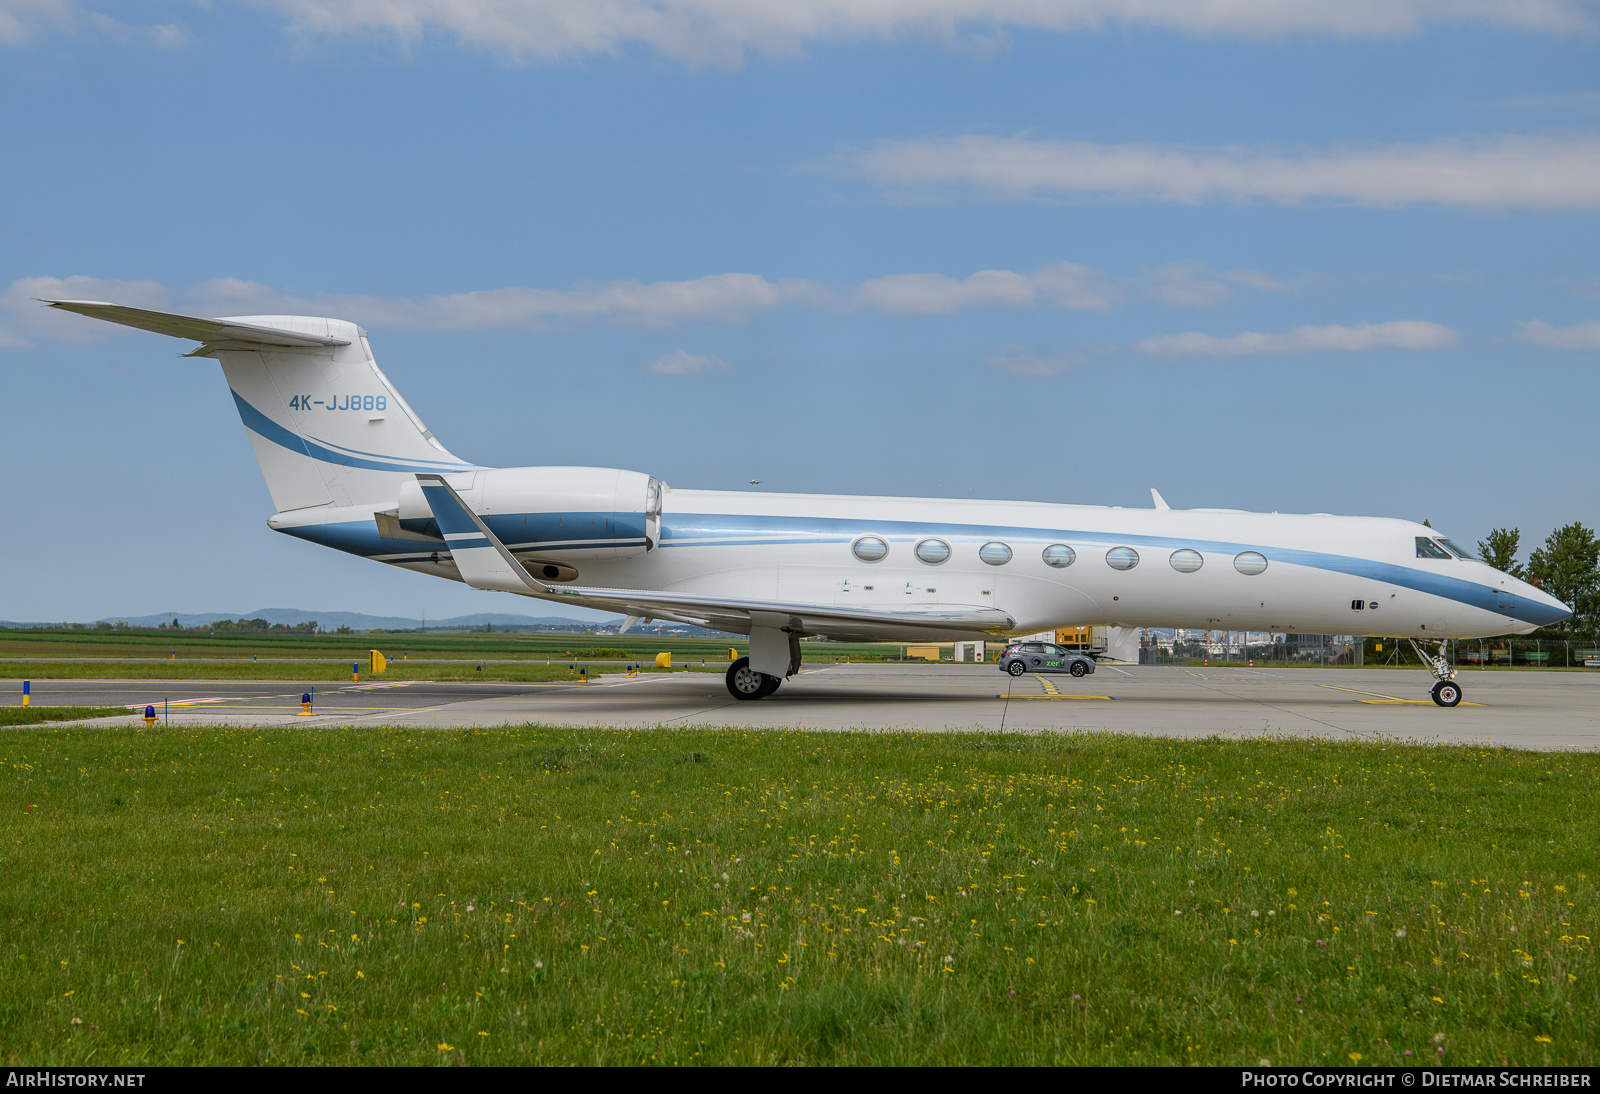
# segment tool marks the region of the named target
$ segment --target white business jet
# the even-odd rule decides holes
[[[624,613],[627,627],[642,619],[668,620],[749,635],[749,653],[727,672],[727,688],[739,700],[767,697],[800,668],[800,637],[896,641],[985,640],[1083,624],[1390,636],[1440,644],[1431,657],[1434,702],[1454,707],[1462,695],[1445,655],[1445,639],[1528,632],[1571,615],[1567,605],[1483,563],[1428,527],[1398,519],[1170,509],[1153,489],[1154,509],[997,501],[677,490],[640,471],[564,466],[489,468],[462,461],[437,440],[376,365],[365,330],[350,321],[296,316],[188,317],[90,301],[51,300],[49,306],[202,344],[187,355],[219,360],[278,511],[266,523],[276,531],[396,566],[492,590]]]

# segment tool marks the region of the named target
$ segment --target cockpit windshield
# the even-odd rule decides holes
[[[1436,542],[1444,547],[1458,558],[1465,560],[1471,560],[1475,556],[1470,555],[1450,539],[1443,537],[1435,537]]]
[[[1427,537],[1415,536],[1416,557],[1420,558],[1449,560],[1453,555]]]

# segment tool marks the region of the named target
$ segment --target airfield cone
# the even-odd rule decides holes
[[[359,683],[359,663],[352,663],[352,671],[353,683]]]

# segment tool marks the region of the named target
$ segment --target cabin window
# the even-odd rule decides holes
[[[1056,568],[1064,568],[1072,565],[1076,557],[1075,551],[1069,546],[1062,544],[1055,544],[1045,547],[1042,553],[1043,561],[1049,566]]]
[[[1237,571],[1247,576],[1258,575],[1267,569],[1268,561],[1262,553],[1251,551],[1239,553],[1234,560],[1234,566]]]
[[[999,542],[991,542],[983,545],[979,550],[979,558],[988,565],[999,566],[1008,563],[1013,557],[1012,549],[1006,544]]]
[[[1191,549],[1180,549],[1173,552],[1169,560],[1173,569],[1181,573],[1190,573],[1198,571],[1203,566],[1203,558],[1199,552]]]
[[[852,551],[856,558],[864,562],[874,562],[879,561],[886,557],[889,551],[888,545],[883,539],[873,536],[864,536],[857,539],[852,546]]]
[[[935,565],[945,562],[951,556],[951,549],[947,542],[936,539],[927,539],[919,542],[916,546],[914,552],[917,558],[926,564]]]
[[[1444,547],[1458,558],[1465,560],[1470,560],[1474,557],[1464,551],[1461,547],[1445,537],[1435,537],[1436,542]]]
[[[1451,554],[1427,537],[1415,536],[1416,557],[1432,559],[1451,559]]]
[[[1111,549],[1107,552],[1106,561],[1112,568],[1121,571],[1131,570],[1139,564],[1139,557],[1136,551],[1130,547],[1120,546]]]

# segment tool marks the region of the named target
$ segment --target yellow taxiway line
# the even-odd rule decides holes
[[[1047,694],[1018,696],[1014,698],[1029,700],[1090,700],[1113,701],[1111,696],[1101,696],[1066,694],[1060,693],[1052,681],[1043,676],[1035,675],[1035,678],[1045,690]]]
[[[1319,684],[1316,686],[1363,695],[1373,696],[1373,698],[1356,700],[1371,705],[1416,705],[1431,706],[1435,705],[1432,699],[1427,700],[1407,699],[1324,684]],[[1463,701],[1457,705],[1469,706],[1481,706],[1485,704]]]

